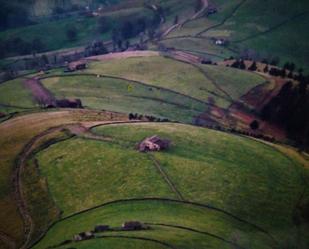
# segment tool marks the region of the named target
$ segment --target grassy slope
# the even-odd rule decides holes
[[[13,39],[18,37],[31,43],[33,39],[40,38],[46,51],[58,50],[58,49],[82,46],[95,39],[110,40],[110,31],[103,34],[98,31],[97,26],[98,18],[73,17],[71,18],[67,18],[62,20],[45,22],[34,25],[14,29],[10,29],[6,31],[0,32],[0,39],[3,40]],[[111,29],[116,25],[119,18],[135,15],[136,16],[141,16],[150,15],[150,11],[140,7],[138,8],[130,8],[126,10],[121,10],[114,12],[107,13],[103,15],[111,19]],[[77,31],[77,37],[75,41],[70,41],[67,37],[66,32],[69,27],[75,27]],[[45,35],[47,34],[53,34],[51,35]]]
[[[60,215],[60,210],[55,204],[54,200],[50,197],[48,186],[47,179],[43,177],[41,172],[38,166],[37,160],[32,157],[36,153],[32,153],[32,155],[27,161],[26,166],[21,175],[23,195],[27,201],[27,204],[30,215],[34,224],[33,230],[31,236],[31,241],[36,239],[41,236],[42,233],[44,233],[51,223],[58,219]],[[59,130],[49,134],[43,137],[37,141],[35,147],[35,151],[39,151],[45,148],[51,144],[68,139],[72,136],[66,131]]]
[[[170,124],[137,124],[135,125],[115,125],[95,128],[95,132],[114,138],[117,144],[108,148],[114,149],[121,145],[118,156],[113,159],[118,167],[118,163],[124,155],[134,153],[134,145],[146,136],[156,134],[172,140],[172,148],[167,152],[159,152],[154,155],[183,195],[185,199],[214,205],[263,227],[276,237],[280,243],[286,243],[286,237],[295,237],[295,227],[292,221],[294,208],[303,190],[304,185],[301,178],[302,170],[299,164],[290,160],[275,150],[261,143],[244,138],[211,130],[182,125]],[[179,213],[178,208],[167,206],[165,211],[156,207],[151,203],[140,204],[141,211],[130,204],[127,211],[120,210],[127,205],[118,205],[104,208],[73,217],[57,224],[36,248],[42,248],[71,238],[73,234],[86,230],[90,230],[96,224],[101,223],[119,226],[125,220],[135,219],[151,222],[161,222],[181,225],[219,234],[226,238],[236,237],[242,245],[251,248],[261,248],[263,243],[270,245],[269,241],[251,228],[241,226],[236,222],[216,213],[206,212],[193,215],[191,209]],[[79,146],[82,164],[71,163],[76,156],[75,140],[56,145],[40,155],[40,162],[48,177],[52,192],[62,206],[66,206],[72,203],[72,198],[65,200],[65,196],[74,193],[74,187],[76,197],[83,196],[88,187],[82,189],[78,188],[78,181],[85,183],[84,178],[80,176],[79,168],[88,165],[87,172],[93,168],[97,168],[96,178],[98,183],[91,179],[92,186],[103,186],[100,180],[105,174],[102,168],[98,171],[99,158],[103,158],[104,152],[100,148],[105,147],[105,143],[83,141],[83,147]],[[207,241],[201,237],[187,233],[184,242],[169,229],[159,230],[154,231],[137,233],[146,237],[161,238],[183,248],[192,248],[193,244],[198,247],[208,246],[212,248],[225,248],[224,245],[212,244],[219,242]],[[64,192],[63,183],[70,181],[62,175],[76,174],[73,182],[74,186],[69,186]],[[99,198],[104,195],[101,188],[93,187],[90,197],[100,193]],[[58,167],[67,168],[70,172],[59,171]],[[150,179],[147,186],[158,185],[151,182],[156,179]],[[135,186],[137,178],[130,178]],[[129,189],[132,198],[137,195]],[[88,202],[87,196],[79,200]],[[123,191],[117,191],[121,198]],[[83,155],[91,155],[89,159]],[[70,147],[65,152],[64,147]],[[72,169],[69,164],[74,165]],[[105,202],[103,197],[101,203]]]
[[[191,38],[182,38],[178,39],[173,39],[163,40],[163,44],[168,47],[174,48],[179,50],[183,50],[189,52],[195,52],[199,54],[200,56],[204,56],[206,58],[214,59],[214,61],[222,60],[222,58],[228,58],[235,55],[234,53],[222,47],[214,45],[213,42],[207,39]]]
[[[236,99],[244,94],[251,88],[259,84],[263,83],[263,78],[250,73],[233,69],[213,66],[200,65],[210,78],[205,77],[199,70],[188,64],[161,57],[145,57],[143,58],[131,58],[123,60],[120,65],[119,60],[114,60],[107,62],[99,62],[91,63],[89,68],[86,72],[98,74],[105,74],[127,78],[130,80],[119,80],[104,78],[99,78],[88,76],[56,77],[43,80],[44,85],[48,88],[59,98],[81,98],[84,106],[95,109],[103,109],[127,113],[136,112],[160,117],[187,123],[191,123],[194,118],[206,109],[207,106],[189,97],[192,97],[207,102],[209,97],[213,97],[217,105],[221,107],[229,107],[230,100],[220,97],[225,95],[212,83],[217,84],[225,90]],[[0,111],[7,113],[14,112],[36,107],[32,99],[31,93],[22,85],[22,79],[15,80],[6,82],[0,85]],[[154,88],[128,81],[131,80],[139,80],[148,84],[169,89],[190,96],[187,97],[171,92]],[[60,70],[55,70],[55,74],[61,74]],[[1,104],[6,105],[10,105],[13,107],[1,106]],[[150,72],[145,75],[145,71]]]
[[[54,21],[47,21],[37,24],[29,26],[7,30],[0,33],[0,40],[13,39],[19,37],[30,43],[33,39],[39,38],[43,43],[46,51],[49,51],[80,46],[84,45],[93,40],[98,38],[106,40],[110,40],[110,32],[116,26],[120,18],[134,16],[148,17],[152,15],[152,11],[143,7],[143,1],[137,0],[127,4],[120,4],[118,9],[112,9],[104,13],[104,16],[110,18],[111,22],[110,31],[106,33],[102,34],[98,32],[97,25],[98,18],[72,17]],[[166,13],[168,20],[174,18],[174,14],[179,13],[183,13],[191,3],[189,2],[184,3],[178,0],[163,1],[157,0],[152,2],[160,5],[169,10]],[[74,26],[78,31],[78,35],[76,41],[70,41],[67,39],[66,32],[67,28]],[[44,4],[43,6],[38,5],[37,7],[44,8]],[[53,34],[52,36],[45,34]]]
[[[103,109],[127,113],[139,113],[161,117],[188,123],[191,123],[194,117],[205,110],[205,105],[191,99],[166,91],[123,80],[118,80],[106,78],[99,78],[88,76],[71,76],[73,77],[53,78],[45,79],[43,82],[45,86],[55,94],[57,98],[69,97],[72,98],[80,98],[84,106],[88,108]]]
[[[1,222],[0,226],[0,230],[5,232],[19,242],[22,238],[23,234],[22,226],[23,227],[21,219],[13,196],[12,197],[11,181],[10,181],[15,159],[27,142],[29,142],[32,137],[52,126],[55,126],[60,123],[71,122],[71,117],[68,112],[61,112],[59,113],[45,113],[33,114],[23,117],[19,117],[1,124],[0,127],[0,142],[1,146],[0,155],[1,172],[0,177],[0,218]],[[28,124],[26,127],[24,123]]]
[[[17,157],[27,143],[35,136],[52,127],[69,123],[79,122],[83,120],[95,120],[99,119],[103,120],[103,116],[84,111],[83,112],[77,110],[73,111],[66,111],[48,112],[36,113],[17,117],[0,124],[0,144],[1,148],[0,153],[0,221],[1,219],[0,230],[6,233],[18,243],[20,243],[23,237],[23,225],[13,194],[11,178]],[[105,119],[109,120],[109,115],[107,115]]]
[[[63,215],[66,216],[82,210],[87,209],[105,202],[132,197],[174,197],[163,180],[157,172],[151,160],[148,159],[146,155],[130,149],[126,150],[120,146],[102,142],[94,141],[88,141],[81,139],[75,139],[52,146],[48,151],[44,152],[39,155],[39,162],[43,175],[47,177],[51,193],[53,196],[58,207],[63,211]],[[71,182],[66,188],[59,184],[61,182]],[[67,153],[67,149],[73,153]]]
[[[8,113],[16,111],[19,111],[30,108],[34,108],[36,106],[32,98],[31,92],[24,87],[22,83],[23,79],[17,79],[15,80],[7,81],[7,82],[0,84],[0,110],[1,112]],[[1,104],[4,105],[6,106],[1,106]]]
[[[100,130],[103,134],[137,141],[149,134],[161,134],[172,139],[174,146],[170,153],[158,153],[154,155],[163,165],[185,197],[189,199],[213,204],[238,214],[245,218],[270,229],[286,231],[292,224],[292,219],[294,208],[304,187],[301,176],[302,172],[301,167],[281,154],[267,146],[243,138],[209,130],[195,128],[189,129],[184,126],[179,126],[176,131],[175,126],[161,125],[162,126],[150,125],[137,130],[134,126],[105,127]],[[276,191],[277,195],[271,195],[272,191]],[[225,191],[217,191],[222,188]],[[190,143],[190,149],[187,148]]]
[[[215,0],[211,3],[215,3],[219,8],[219,12],[214,15],[207,17],[204,16],[192,21],[186,23],[181,29],[177,29],[172,32],[168,35],[168,38],[171,38],[185,35],[189,35],[191,36],[203,31],[203,30],[217,24],[222,21],[225,17],[231,15],[231,13],[236,6],[242,1],[240,0],[231,1],[219,0]]]
[[[188,22],[181,29],[176,29],[168,35],[167,40],[163,39],[162,43],[169,47],[173,47],[181,50],[185,50],[190,51],[196,53],[201,56],[212,59],[213,61],[217,61],[223,58],[227,58],[235,55],[232,51],[228,50],[223,47],[216,46],[210,39],[198,39],[193,37],[204,30],[220,23],[225,17],[230,15],[234,8],[239,4],[240,0],[234,1],[227,1],[217,0],[215,4],[221,7],[218,13],[209,17],[202,17],[193,21]],[[192,36],[187,38],[175,39],[171,39],[180,36]],[[223,32],[225,33],[220,32],[220,36],[226,36],[227,31]]]
[[[166,249],[167,247],[159,245],[156,243],[145,241],[141,241],[133,239],[120,238],[106,238],[108,239],[103,239],[92,241],[85,241],[81,243],[77,244],[74,244],[74,248],[79,249],[90,249],[88,248],[97,249],[102,249],[119,248],[134,249],[138,248],[157,249]],[[66,246],[63,246],[58,248],[66,249],[68,247]]]
[[[204,101],[207,101],[208,94],[204,92],[199,91],[197,87],[204,87],[212,91],[216,91],[215,87],[196,69],[189,65],[184,63],[161,57],[146,57],[142,58],[129,58],[124,61],[126,62],[119,63],[119,60],[114,60],[102,63],[103,62],[93,63],[87,71],[94,73],[99,73],[116,76],[121,76],[128,79],[142,81],[157,86],[168,88],[200,99]]]
[[[208,76],[234,99],[236,100],[245,94],[251,89],[257,85],[264,83],[263,79],[260,75],[252,73],[247,71],[221,66],[217,66],[203,65],[202,67]]]
[[[211,94],[214,93],[220,96],[224,95],[213,83],[210,79],[206,78],[198,69],[188,64],[162,57],[146,57],[144,58],[129,58],[120,64],[118,60],[114,60],[102,63],[102,62],[92,63],[87,71],[93,73],[104,74],[124,77],[128,79],[142,81],[153,85],[171,89],[178,92],[201,100],[207,102],[209,97],[213,97],[216,101],[216,104],[221,107],[227,107],[230,103],[229,101]],[[240,76],[236,78],[234,76],[230,79],[227,77],[228,73],[234,74],[233,68],[232,70],[226,70],[226,73],[218,74],[216,67],[204,67],[205,71],[218,76],[216,80],[219,85],[224,85],[229,84],[234,85],[238,81]],[[237,88],[236,91],[239,91],[238,95],[242,95],[244,94],[243,90],[251,88],[263,82],[263,78],[256,76],[251,76],[247,73],[240,72],[236,71],[237,74],[243,75],[244,79],[241,83],[246,85],[245,87]]]
[[[302,32],[308,27],[309,23],[309,15],[297,19],[293,22],[288,23],[281,27],[269,33],[235,44],[241,48],[252,48],[259,52],[263,54],[270,55],[274,55],[279,56],[282,66],[286,61],[294,62],[298,68],[302,67],[307,74],[309,70],[309,62],[308,57],[304,51],[308,51],[308,42],[309,37],[307,32]]]
[[[107,224],[113,227],[119,227],[124,221],[131,220],[138,220],[144,222],[183,226],[217,235],[231,241],[235,235],[239,237],[238,243],[246,245],[247,243],[254,248],[258,244],[268,248],[266,245],[269,241],[267,237],[248,226],[225,215],[211,210],[185,204],[155,201],[143,201],[120,203],[113,204],[78,215],[62,221],[54,226],[47,235],[34,249],[45,248],[50,245],[54,245],[67,239],[71,239],[73,235],[82,231],[91,231],[96,224]],[[160,226],[153,226],[152,230],[146,231],[121,233],[117,232],[111,233],[113,235],[118,235],[137,236],[157,239],[169,243],[177,248],[182,248],[186,249],[193,248],[230,248],[230,245],[206,235],[195,233],[173,228],[168,228]],[[117,244],[111,244],[111,248],[116,248]],[[140,249],[146,247],[136,247]],[[104,235],[110,233],[102,233]]]
[[[96,19],[90,19],[84,18],[80,21],[76,18],[71,18],[69,19],[49,22],[10,30],[0,33],[0,38],[4,40],[15,37],[19,37],[25,40],[30,42],[36,38],[40,38],[44,46],[48,51],[53,50],[70,47],[79,46],[92,39],[95,29]],[[77,40],[72,42],[67,39],[66,32],[67,27],[71,27],[75,26],[78,31],[78,35]],[[54,34],[52,35],[45,35],[47,34]],[[41,31],[44,30],[44,32]]]
[[[214,84],[218,85],[236,100],[253,87],[264,82],[263,78],[255,74],[230,68],[214,66],[201,65],[201,69],[205,72],[206,76],[199,70],[188,64],[161,57],[152,56],[154,57],[132,58],[124,59],[120,65],[118,58],[107,62],[99,62],[91,63],[86,71],[92,73],[123,77],[130,80],[113,79],[107,78],[98,78],[94,76],[78,76],[54,77],[43,80],[44,85],[50,90],[59,98],[80,98],[85,107],[97,109],[104,109],[129,113],[135,112],[167,118],[178,121],[187,123],[191,123],[195,116],[206,110],[206,105],[198,102],[191,97],[207,102],[209,97],[212,97],[217,105],[221,107],[228,107],[231,102],[224,95]],[[166,88],[190,96],[186,97],[163,89],[159,89],[128,81],[131,80],[137,80],[155,86]]]
[[[307,32],[303,32],[308,24],[308,15],[293,19],[292,17],[304,12],[309,9],[308,1],[300,0],[296,2],[291,0],[278,2],[274,0],[268,0],[263,3],[257,0],[248,0],[224,25],[211,31],[212,32],[220,32],[228,30],[230,34],[228,39],[232,41],[237,41],[251,36],[260,35],[247,41],[231,45],[233,46],[238,46],[238,50],[250,48],[265,56],[279,56],[283,64],[286,60],[293,61],[299,66],[308,68],[309,63],[307,58],[303,51],[308,50],[308,36]],[[276,29],[272,30],[274,27],[284,22],[284,25]],[[261,34],[269,29],[270,33]],[[207,34],[211,36],[211,33]]]
[[[208,17],[204,17],[188,23],[182,29],[178,29],[167,36],[170,38],[185,35],[193,36],[206,29],[211,29],[201,35],[206,38],[202,40],[194,39],[175,39],[163,41],[165,44],[183,49],[214,53],[225,57],[232,55],[231,52],[221,47],[217,47],[212,45],[209,39],[213,37],[220,37],[225,38],[231,41],[231,47],[240,53],[247,48],[253,50],[262,57],[279,56],[282,64],[287,61],[293,61],[300,67],[304,67],[307,72],[309,63],[308,58],[304,52],[308,50],[308,32],[304,32],[308,25],[309,19],[308,12],[302,16],[296,16],[307,11],[309,7],[308,1],[300,0],[296,2],[291,0],[283,1],[267,0],[263,2],[256,0],[248,0],[232,15],[231,15],[236,6],[243,1],[240,0],[234,1],[213,0],[214,4],[218,7],[219,12]],[[212,27],[221,23],[225,20],[224,24],[216,27]],[[283,26],[276,27],[281,24]]]

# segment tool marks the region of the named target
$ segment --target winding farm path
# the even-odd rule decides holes
[[[210,30],[215,29],[213,28],[217,28],[224,25],[229,19],[233,17],[238,10],[248,1],[246,0],[242,0],[232,11],[230,15],[226,16],[220,23],[216,24],[201,31],[196,34],[195,37],[199,37],[203,35]]]
[[[31,79],[26,79],[24,82],[25,87],[27,87],[31,92],[36,101],[41,105],[48,106],[56,106],[56,104],[57,100],[49,90],[45,88],[38,78],[29,78]]]
[[[84,134],[84,136],[93,139],[108,141],[110,139],[97,136],[88,131],[93,127],[100,125],[109,125],[114,124],[133,123],[139,121],[96,121],[94,122],[83,122],[79,123],[62,125],[48,129],[34,137],[33,137],[29,143],[25,145],[22,151],[18,156],[16,160],[16,165],[13,173],[12,180],[15,191],[15,198],[21,215],[24,223],[24,227],[25,239],[22,246],[19,248],[26,249],[29,245],[34,228],[34,224],[30,214],[26,199],[23,192],[22,179],[22,173],[26,165],[27,161],[31,156],[33,152],[36,148],[38,142],[46,136],[65,129],[69,130],[72,135],[80,135]],[[0,232],[0,237],[2,241],[4,241],[9,245],[13,245],[13,243],[8,236]]]
[[[202,16],[203,12],[207,9],[209,5],[209,1],[207,0],[202,0],[202,6],[200,10],[192,16],[191,17],[187,19],[182,22],[175,24],[170,27],[165,31],[163,33],[161,36],[161,38],[163,38],[167,36],[173,31],[178,28],[182,27],[184,25],[188,22],[197,19],[201,14]]]
[[[12,180],[15,191],[15,197],[19,211],[22,217],[24,224],[24,229],[25,239],[21,249],[26,249],[30,241],[33,232],[34,226],[33,221],[30,214],[26,199],[23,192],[22,181],[22,173],[26,165],[28,159],[35,148],[36,143],[44,137],[50,134],[60,130],[68,126],[61,126],[57,127],[51,128],[43,132],[32,138],[30,142],[24,147],[22,151],[18,156],[16,160],[16,165],[13,174]]]

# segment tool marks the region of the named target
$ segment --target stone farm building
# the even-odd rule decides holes
[[[68,64],[68,70],[71,71],[81,70],[86,69],[87,65],[85,61],[74,61],[76,62],[72,62]]]
[[[162,139],[156,135],[153,136],[148,138],[147,138],[141,142],[138,146],[138,149],[140,152],[155,151],[165,150],[169,148],[170,144],[170,141],[165,139]]]
[[[127,221],[122,224],[122,229],[127,231],[140,230],[144,230],[149,228],[144,224],[142,222],[136,221]]]
[[[64,108],[83,108],[83,107],[82,103],[80,99],[59,99],[61,100],[57,100],[56,103],[57,107]]]

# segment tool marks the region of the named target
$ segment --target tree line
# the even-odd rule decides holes
[[[115,17],[105,16],[97,17],[95,23],[96,27],[92,35],[97,37],[97,40],[103,40],[99,37],[110,36],[113,43],[114,50],[119,50],[121,51],[127,49],[130,45],[130,39],[139,35],[140,35],[140,44],[142,44],[146,36],[152,38],[155,34],[157,28],[160,24],[161,19],[160,16],[165,14],[163,8],[158,7],[158,11],[154,12],[147,9],[146,11],[137,15],[128,15]],[[34,34],[32,39],[22,37],[17,35],[0,40],[0,58],[19,55],[24,55],[44,52],[49,50],[49,45],[44,41],[44,37],[35,37]],[[72,42],[78,41],[81,31],[76,23],[74,21],[58,31],[63,33],[61,38],[63,41]]]
[[[261,114],[263,119],[269,121],[278,125],[284,128],[287,133],[289,138],[297,142],[297,145],[304,149],[309,149],[309,84],[308,78],[304,77],[301,82],[296,84],[291,81],[287,81],[281,89],[278,95],[271,100],[263,109]]]
[[[283,86],[277,96],[276,96],[262,109],[261,114],[262,119],[275,124],[285,129],[289,138],[297,143],[296,145],[305,150],[309,150],[309,75],[303,75],[303,68],[296,69],[296,65],[292,62],[286,62],[282,68],[276,67],[273,65],[266,64],[262,70],[264,72],[276,77],[286,78],[290,78]],[[231,66],[235,68],[253,71],[258,71],[257,63],[254,60],[250,66],[246,66],[244,60],[238,59],[233,62]],[[264,61],[265,64],[268,61]]]

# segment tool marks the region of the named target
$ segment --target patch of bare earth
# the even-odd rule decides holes
[[[270,102],[273,97],[277,96],[281,89],[288,79],[286,79],[279,77],[275,77],[262,72],[266,65],[262,63],[257,63],[257,73],[263,76],[267,81],[266,83],[256,86],[250,90],[237,101],[230,105],[229,109],[224,109],[217,107],[212,107],[199,116],[200,123],[204,123],[207,125],[217,125],[229,128],[234,128],[241,131],[256,135],[265,135],[276,139],[282,141],[286,139],[286,132],[281,128],[268,122],[262,120],[257,113],[260,113],[265,106]],[[260,126],[258,130],[252,130],[249,125],[255,120],[259,121]],[[229,60],[220,63],[221,65],[230,66],[235,60]],[[245,61],[246,66],[249,67],[252,63],[252,61]]]
[[[34,98],[37,102],[38,103],[45,106],[56,106],[57,99],[56,101],[56,99],[50,91],[43,86],[39,79],[35,78],[30,78],[32,79],[27,79],[24,81],[24,85],[30,90]]]

